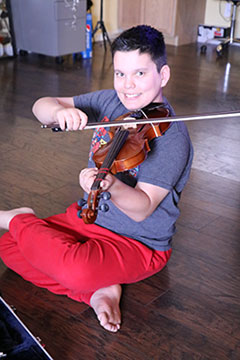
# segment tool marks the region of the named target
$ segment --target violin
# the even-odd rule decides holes
[[[110,128],[109,134],[110,136],[110,141],[98,149],[93,156],[94,161],[99,170],[90,190],[87,202],[87,208],[82,209],[82,206],[85,205],[85,200],[81,198],[78,204],[80,207],[78,214],[87,225],[95,222],[97,216],[98,210],[107,211],[108,209],[108,205],[104,204],[99,207],[99,199],[110,200],[110,193],[101,191],[101,182],[106,176],[110,172],[114,174],[132,169],[142,163],[150,150],[149,142],[156,137],[162,136],[169,127],[171,122],[165,122],[154,125],[150,123],[137,125],[135,128],[122,129],[121,127],[116,127]],[[125,118],[133,118],[137,121],[143,117],[148,119],[148,122],[152,118],[169,116],[169,111],[162,103],[149,104],[148,106],[138,111],[130,113],[124,115]],[[120,120],[119,118],[115,120]]]

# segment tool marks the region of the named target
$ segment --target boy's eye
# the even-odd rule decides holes
[[[139,71],[136,73],[138,77],[142,77],[144,74],[144,72],[143,71]]]
[[[121,72],[117,71],[115,72],[115,76],[119,77],[123,77],[125,75]]]

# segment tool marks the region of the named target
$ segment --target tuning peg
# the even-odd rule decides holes
[[[107,192],[102,192],[101,194],[101,198],[106,201],[110,199],[111,197],[111,196],[110,192],[109,192],[105,191]]]
[[[79,205],[77,206],[83,207],[87,202],[84,198],[80,198],[77,203]]]
[[[81,217],[82,210],[79,210],[77,211],[77,215],[81,220],[82,216]]]
[[[107,212],[109,210],[109,206],[108,205],[104,203],[105,204],[102,204],[97,208],[103,212]]]

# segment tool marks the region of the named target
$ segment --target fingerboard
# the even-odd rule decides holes
[[[120,130],[120,127],[115,134],[110,148],[104,160],[102,165],[99,169],[96,178],[93,183],[91,190],[95,190],[99,189],[101,181],[104,179],[109,172],[112,165],[117,156],[125,142],[129,134],[129,130]]]

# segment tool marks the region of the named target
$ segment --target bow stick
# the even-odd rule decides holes
[[[188,121],[205,120],[222,119],[227,118],[240,117],[240,111],[233,111],[229,112],[226,112],[207,114],[192,115],[176,116],[167,117],[161,118],[151,118],[137,119],[130,116],[135,112],[128,114],[120,120],[116,120],[107,122],[91,122],[87,124],[84,128],[84,130],[93,129],[100,127],[115,127],[129,124],[136,125],[152,123],[173,122]],[[54,132],[62,131],[58,124],[52,124],[50,125],[41,125],[41,128],[51,128]],[[66,128],[65,131],[69,131]]]

